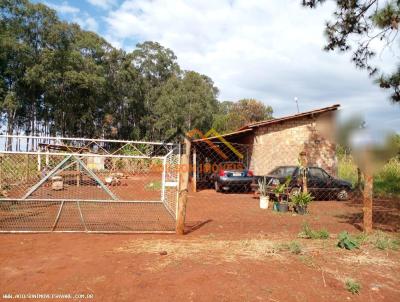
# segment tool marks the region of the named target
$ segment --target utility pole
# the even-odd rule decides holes
[[[298,101],[298,97],[294,97],[295,103],[296,101],[297,109],[297,113],[300,113],[299,108]]]

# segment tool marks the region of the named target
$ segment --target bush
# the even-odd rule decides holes
[[[388,161],[374,176],[374,193],[383,196],[390,195],[400,196],[400,157],[395,157]],[[343,155],[339,157],[338,168],[338,177],[342,179],[350,181],[354,186],[357,181],[357,166],[352,156],[350,155]]]
[[[393,158],[384,166],[374,178],[374,192],[380,195],[384,195],[388,194],[393,195],[400,195],[400,159],[396,158]]]
[[[354,238],[346,231],[342,231],[338,236],[339,241],[338,242],[337,246],[343,249],[344,248],[348,250],[358,249],[359,247],[359,242]]]

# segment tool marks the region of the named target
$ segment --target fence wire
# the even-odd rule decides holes
[[[3,137],[2,150],[0,148],[0,231],[76,231],[99,232],[167,232],[175,230],[178,176],[178,167],[180,159],[179,146],[168,144],[116,141],[58,139],[23,137]]]
[[[353,224],[362,225],[363,221],[363,214],[362,210],[364,181],[362,173],[358,168],[351,156],[338,153],[333,145],[328,145],[321,142],[301,147],[291,144],[285,140],[275,141],[273,145],[259,143],[254,145],[238,144],[228,144],[205,141],[194,142],[192,162],[193,166],[192,179],[196,184],[196,190],[212,189],[221,194],[251,194],[267,196],[273,210],[286,212],[301,213],[307,213],[307,197],[314,202],[332,201],[345,203],[351,208],[359,208],[360,212],[344,215],[341,219]],[[387,162],[385,166],[374,175],[373,204],[373,227],[387,231],[400,231],[400,160],[397,156]],[[309,197],[303,196],[309,193]]]

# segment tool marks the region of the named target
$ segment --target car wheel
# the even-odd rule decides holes
[[[349,199],[349,194],[347,189],[343,188],[341,188],[337,194],[337,199],[340,201],[345,201]]]
[[[215,191],[217,192],[221,192],[221,190],[220,186],[216,180],[214,184],[215,186]]]

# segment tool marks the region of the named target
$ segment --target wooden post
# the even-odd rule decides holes
[[[299,159],[300,165],[302,169],[302,190],[304,193],[308,193],[307,178],[307,159],[306,155],[307,155],[305,151],[303,151],[299,153],[300,158]]]
[[[362,182],[361,178],[362,178],[361,174],[361,170],[358,166],[357,169],[357,182],[355,186],[358,194],[362,191],[361,188],[361,180]]]
[[[185,153],[182,157],[180,171],[179,197],[178,198],[178,209],[176,225],[176,233],[180,235],[184,235],[184,230],[186,214],[187,198],[188,193],[189,171],[189,159],[191,147],[191,143],[189,139],[185,137]]]
[[[363,227],[365,232],[367,233],[371,233],[372,231],[372,226],[373,222],[372,217],[373,195],[373,177],[370,173],[366,172],[364,175],[365,183],[363,195]]]
[[[3,154],[0,154],[0,197],[2,194],[2,188],[3,186],[2,187],[3,171],[3,166],[2,168],[3,162]]]
[[[196,148],[193,148],[193,161],[192,165],[193,169],[192,184],[193,188],[193,192],[196,192],[197,190],[197,165],[196,152]]]

